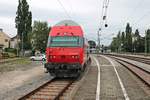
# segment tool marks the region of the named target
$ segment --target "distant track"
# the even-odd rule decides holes
[[[133,60],[144,63],[150,65],[150,58],[140,57],[134,56],[124,55],[120,55],[110,54],[106,54],[104,55],[109,55],[119,57],[121,57]]]
[[[132,63],[130,63],[124,60],[111,56],[112,58],[116,59],[116,61],[120,63],[120,64],[124,66],[132,72],[137,76],[145,83],[150,87],[150,72],[147,71],[143,69]]]
[[[51,80],[42,85],[36,89],[32,91],[24,96],[18,99],[19,100],[59,100],[63,95],[75,81],[76,80],[68,79],[55,79],[55,78]]]

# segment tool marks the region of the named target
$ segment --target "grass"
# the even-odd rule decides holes
[[[9,63],[16,64],[30,64],[32,62],[27,58],[23,58],[21,59],[16,60],[12,62]]]
[[[0,72],[14,71],[15,70],[21,69],[25,69],[25,67],[30,65],[32,62],[27,58],[24,58],[20,59],[13,61],[2,64],[0,64]]]

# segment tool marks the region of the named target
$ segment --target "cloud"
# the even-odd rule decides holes
[[[3,31],[11,37],[15,36],[16,34],[15,24],[13,18],[11,17],[0,17],[0,28],[3,28]]]
[[[102,38],[101,42],[107,45],[109,45],[111,41],[113,36],[118,33],[119,30],[124,31],[127,22],[131,22],[130,23],[133,27],[133,32],[138,27],[142,35],[146,29],[150,27],[149,22],[150,12],[149,7],[150,1],[148,0],[110,0],[110,3],[108,9],[108,17],[107,15],[108,20],[107,22],[108,24],[108,28],[104,28],[101,34],[102,34],[101,38]],[[101,19],[99,18],[101,17],[102,5],[103,0],[60,0],[63,5],[71,17],[71,19],[75,21],[81,25],[82,26],[85,33],[86,37],[90,39],[97,40],[97,30],[100,24]],[[47,21],[50,26],[56,25],[55,24],[60,21],[68,18],[64,10],[57,0],[27,0],[30,6],[30,10],[32,11],[33,17],[33,21],[36,20]],[[0,13],[0,27],[4,29],[4,31],[11,35],[15,35],[16,33],[15,23],[14,21],[15,19],[18,2],[18,0],[1,0],[0,3],[0,8],[1,6]]]

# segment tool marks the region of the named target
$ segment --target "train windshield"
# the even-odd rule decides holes
[[[59,36],[55,37],[49,37],[48,43],[48,47],[79,47],[83,46],[83,38],[76,36]]]

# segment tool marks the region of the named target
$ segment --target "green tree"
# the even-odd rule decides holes
[[[145,39],[145,51],[146,53],[150,53],[150,30],[149,28],[146,32]]]
[[[18,8],[17,9],[15,21],[17,30],[17,34],[19,37],[22,43],[22,38],[23,40],[24,46],[23,44],[24,49],[30,49],[30,43],[28,37],[29,32],[32,30],[32,25],[31,27],[32,21],[32,14],[30,10],[29,12],[29,6],[26,0],[19,0]]]
[[[34,21],[33,30],[32,28],[32,33],[30,35],[31,38],[30,39],[32,43],[32,48],[35,50],[39,50],[43,52],[45,52],[47,42],[48,38],[48,36],[50,28],[48,26],[47,22]]]
[[[132,52],[132,26],[131,28],[129,23],[127,23],[126,30],[125,29],[126,34],[126,38],[125,47],[127,52]]]
[[[137,28],[133,37],[133,46],[134,52],[140,52],[140,43],[141,37]]]
[[[148,29],[145,33],[145,37],[141,37],[140,34],[140,33],[138,29],[136,29],[134,34],[132,34],[132,28],[128,22],[126,26],[125,32],[122,32],[122,33],[119,31],[116,37],[114,37],[111,43],[110,47],[112,51],[113,52],[117,52],[121,50],[121,51],[126,52],[134,52],[132,51],[139,53],[145,52],[144,51],[148,53],[149,52],[150,54],[150,29]]]
[[[125,40],[126,40],[125,36],[125,32],[122,32],[121,37],[121,46],[123,53],[125,50]]]
[[[118,39],[117,37],[114,37],[110,47],[112,52],[118,52],[119,48]]]
[[[121,51],[121,32],[119,31],[117,35],[117,45],[118,51]]]
[[[140,39],[139,52],[142,53],[144,52],[145,48],[145,37],[141,37]]]

